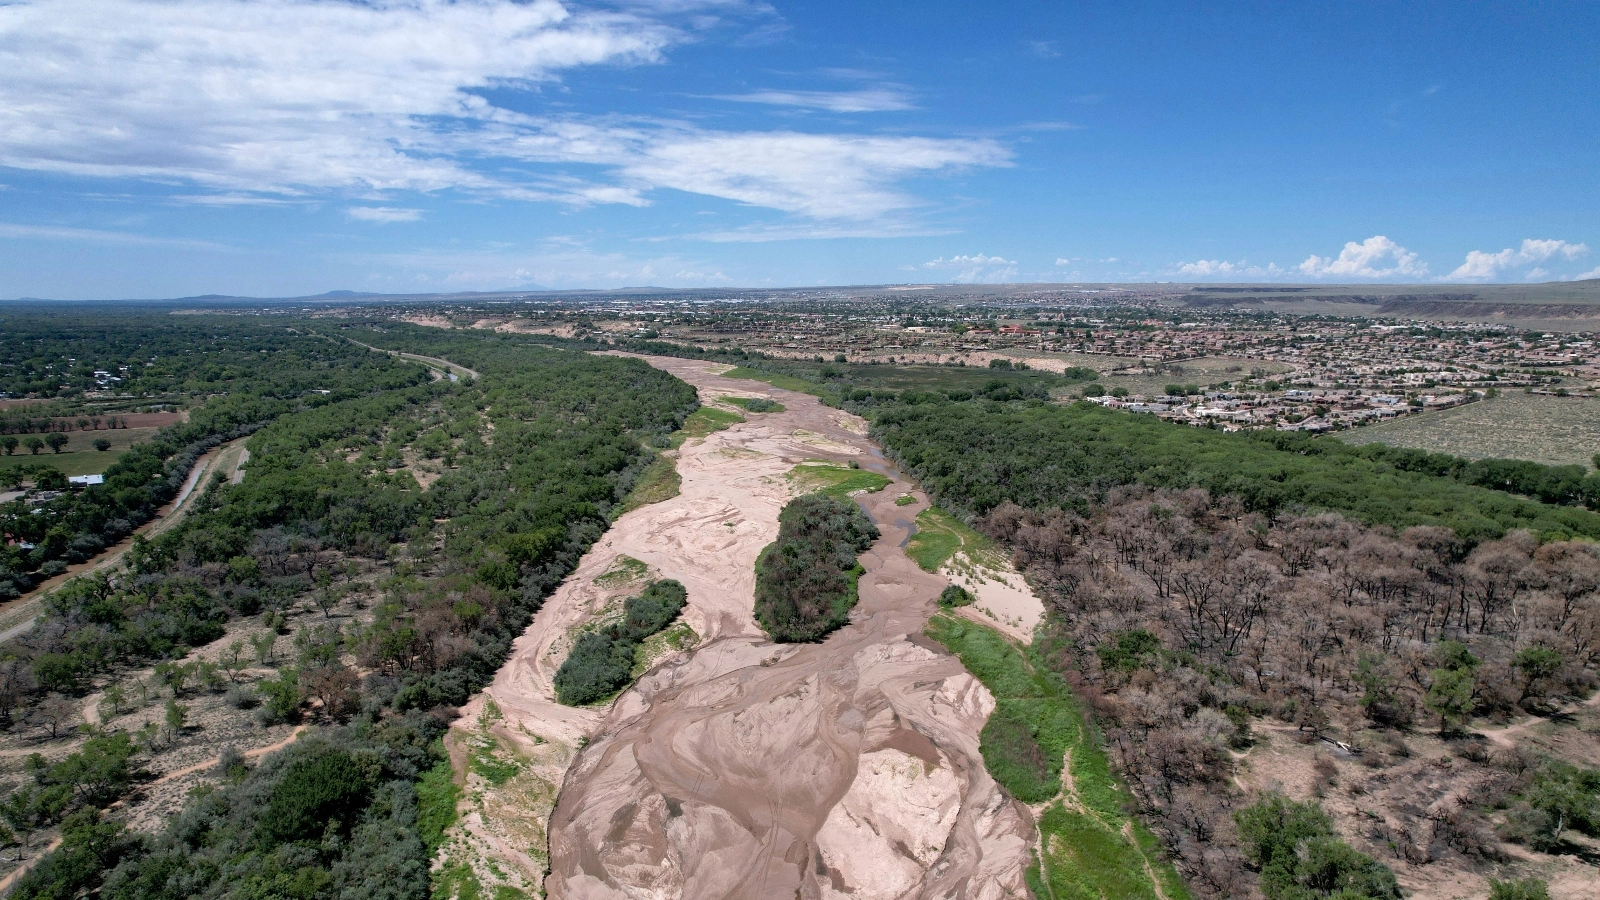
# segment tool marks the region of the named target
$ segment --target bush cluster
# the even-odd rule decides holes
[[[665,629],[679,614],[686,602],[686,590],[680,582],[668,579],[652,582],[640,595],[626,600],[621,621],[611,623],[597,630],[581,634],[553,679],[558,701],[567,705],[583,705],[612,696],[631,682],[639,643]]]
[[[879,535],[879,531],[857,504],[818,493],[795,498],[780,512],[778,538],[758,557],[754,616],[775,642],[815,642],[845,624],[857,598],[856,581],[862,571],[856,559]]]

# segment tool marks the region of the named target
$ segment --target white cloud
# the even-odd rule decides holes
[[[1576,276],[1574,280],[1600,279],[1600,267],[1596,267],[1596,268],[1580,274]]]
[[[1297,267],[1301,273],[1316,278],[1345,277],[1364,279],[1395,277],[1420,277],[1426,275],[1428,270],[1426,264],[1419,262],[1417,256],[1383,235],[1371,237],[1361,242],[1347,242],[1337,258],[1329,258],[1312,255]]]
[[[1446,277],[1451,280],[1470,280],[1489,279],[1508,269],[1540,263],[1560,257],[1570,261],[1588,252],[1588,247],[1582,243],[1572,243],[1562,240],[1536,239],[1524,239],[1519,250],[1508,248],[1493,253],[1476,250],[1470,251],[1461,265]],[[1542,275],[1527,274],[1531,277],[1541,277],[1548,272],[1536,269]]]
[[[952,270],[951,280],[960,283],[985,283],[1013,281],[1018,272],[1015,261],[980,253],[972,255],[958,255],[947,258],[941,257],[921,264],[921,269]]]
[[[892,182],[903,177],[955,168],[1006,165],[1010,156],[998,144],[983,140],[951,140],[905,137],[819,135],[796,132],[726,133],[687,131],[675,134],[655,135],[641,141],[621,164],[621,175],[638,183],[727,198],[750,205],[772,208],[819,218],[870,218],[919,204],[916,199],[892,188]]]
[[[354,220],[381,223],[411,222],[420,220],[423,211],[418,209],[386,207],[352,207],[346,211],[348,216]]]
[[[484,95],[490,90],[537,100],[536,89],[574,67],[649,64],[734,4],[685,3],[627,6],[623,12],[571,10],[552,0],[20,0],[0,9],[0,166],[85,176],[134,178],[188,184],[235,196],[315,197],[327,193],[459,192],[526,200],[644,205],[651,190],[674,188],[816,218],[868,219],[919,204],[895,186],[904,177],[966,167],[1009,165],[1009,152],[992,140],[779,132],[716,132],[680,123],[528,114],[496,106]],[[869,91],[855,93],[856,106],[891,102]],[[573,175],[572,164],[595,167]]]
[[[1062,54],[1054,41],[1036,40],[1027,42],[1030,49],[1037,57],[1048,59],[1060,57]]]
[[[1228,276],[1255,278],[1275,278],[1282,275],[1286,272],[1275,264],[1269,264],[1264,267],[1250,264],[1243,259],[1238,262],[1202,259],[1192,262],[1180,263],[1173,268],[1170,274],[1206,279],[1213,279]],[[1116,262],[1114,258],[1106,262]]]
[[[947,259],[943,257],[922,264],[922,268],[939,268],[962,267],[973,265],[1014,265],[1015,261],[1007,260],[998,256],[988,256],[980,253],[975,255],[961,255],[953,256]]]
[[[884,89],[870,89],[854,91],[792,91],[766,90],[734,95],[717,95],[716,99],[732,101],[825,110],[831,112],[850,113],[906,110],[914,108],[907,97],[899,91]]]
[[[1227,261],[1202,259],[1191,263],[1182,263],[1176,268],[1179,274],[1207,277],[1222,274],[1233,274],[1236,268],[1235,264]]]

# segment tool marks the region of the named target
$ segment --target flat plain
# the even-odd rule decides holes
[[[1549,464],[1588,464],[1595,453],[1600,452],[1600,399],[1513,393],[1459,407],[1430,412],[1338,434],[1341,440],[1356,445],[1379,442],[1391,445],[1447,453],[1468,458],[1508,458],[1529,460]]]

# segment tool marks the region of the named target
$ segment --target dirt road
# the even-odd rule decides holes
[[[0,606],[0,643],[29,631],[38,615],[42,599],[70,579],[110,569],[118,565],[133,543],[133,536],[154,537],[173,527],[182,520],[192,506],[189,500],[198,495],[196,491],[212,474],[221,473],[235,484],[243,479],[243,466],[249,455],[244,446],[248,438],[239,438],[208,451],[198,459],[174,500],[161,508],[153,519],[136,530],[133,535],[84,563],[69,567],[67,571],[42,583],[31,592]]]
[[[779,646],[768,643],[752,619],[754,558],[776,535],[776,515],[791,494],[783,474],[805,459],[849,460],[897,479],[862,433],[864,423],[811,397],[714,375],[726,366],[653,357],[648,361],[698,387],[703,400],[726,394],[776,398],[788,408],[687,443],[680,452],[681,495],[622,516],[544,607],[487,693],[507,717],[497,734],[522,740],[553,781],[567,771],[549,826],[550,897],[854,898],[1026,896],[1023,876],[1034,834],[1026,810],[1006,798],[983,768],[976,737],[994,702],[988,693],[956,660],[920,634],[945,580],[921,571],[901,549],[925,500],[898,508],[893,499],[912,487],[902,481],[861,500],[884,534],[862,558],[861,599],[849,625],[820,644]],[[606,710],[566,708],[554,703],[549,683],[575,628],[613,600],[605,578],[623,556],[643,561],[655,577],[677,578],[689,589],[686,619],[704,639],[697,650],[669,658]],[[468,722],[483,708],[481,698],[464,710]]]
[[[394,356],[420,363],[431,368],[441,371],[453,380],[463,377],[476,379],[480,376],[477,371],[444,359],[375,347],[349,338],[344,338],[352,343],[373,351],[387,353]]]

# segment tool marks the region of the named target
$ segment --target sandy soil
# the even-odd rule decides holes
[[[972,604],[958,609],[957,614],[999,631],[1024,644],[1030,644],[1035,630],[1044,613],[1043,605],[1019,573],[1007,562],[997,565],[998,560],[985,559],[980,562],[972,560],[962,551],[939,569],[939,574],[967,589],[976,598]]]
[[[862,423],[807,396],[719,376],[726,366],[652,357],[650,362],[699,387],[703,401],[726,395],[772,397],[788,408],[687,443],[680,451],[681,494],[622,516],[541,610],[486,694],[468,704],[459,729],[480,721],[488,698],[504,713],[494,735],[519,743],[529,768],[562,787],[549,822],[548,894],[553,897],[824,898],[1026,896],[1022,875],[1034,833],[1025,809],[1006,798],[983,769],[976,736],[994,703],[984,687],[920,632],[946,579],[920,571],[901,549],[923,504],[895,507],[907,486],[860,433]],[[849,626],[817,645],[779,646],[768,643],[752,619],[754,558],[776,535],[776,515],[790,495],[785,474],[798,462],[819,457],[852,460],[901,482],[861,500],[885,534],[862,558],[861,600]],[[619,587],[602,578],[623,555],[645,562],[654,577],[677,578],[688,588],[687,622],[703,639],[697,650],[667,657],[608,709],[571,709],[554,703],[550,682],[574,630],[615,602]],[[466,824],[479,847],[508,844],[480,815]],[[531,869],[544,862],[524,845],[501,859]]]

